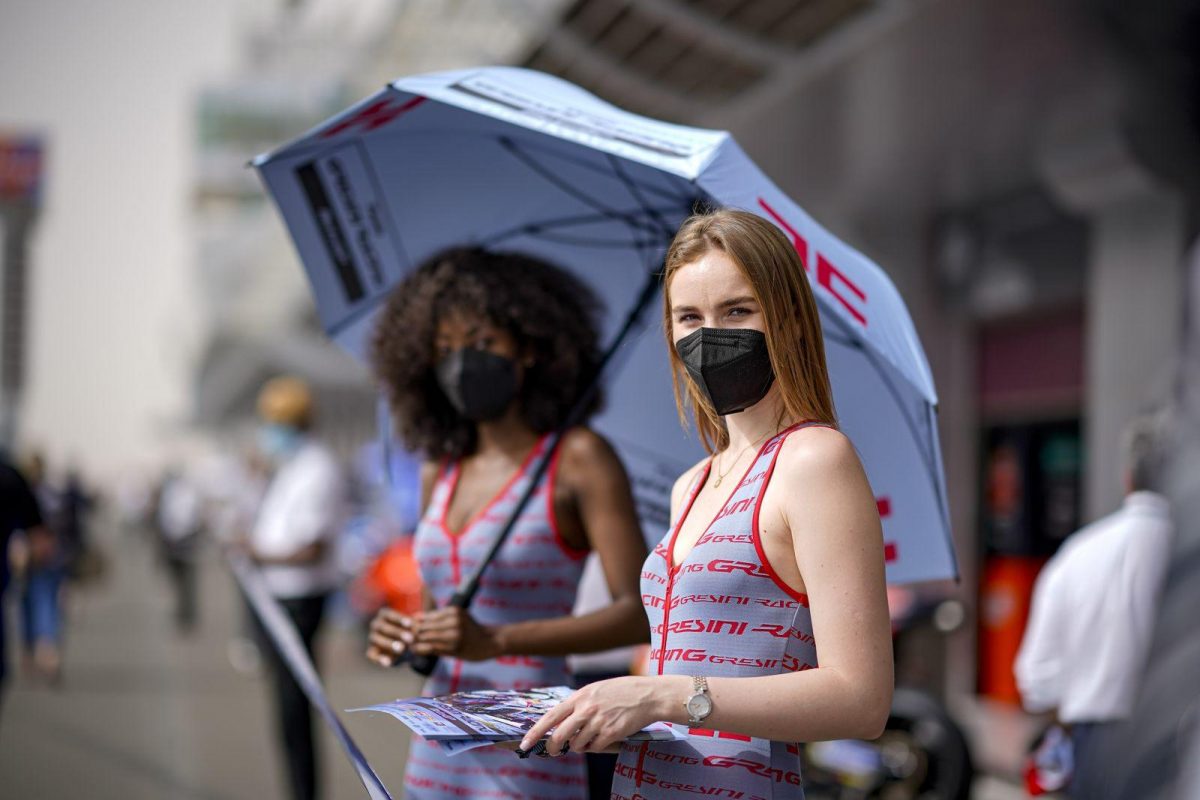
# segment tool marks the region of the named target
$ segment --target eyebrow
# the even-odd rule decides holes
[[[476,324],[469,328],[462,334],[468,338],[476,336],[480,331],[484,329],[484,325]],[[435,336],[435,341],[440,341],[451,336],[450,334],[439,332]]]
[[[727,308],[739,305],[757,303],[756,299],[752,296],[747,295],[723,301],[719,304],[718,308]],[[672,308],[672,313],[680,313],[697,310],[695,306],[677,305]]]

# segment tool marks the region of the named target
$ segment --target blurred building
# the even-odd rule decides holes
[[[1078,525],[1116,509],[1121,497],[1119,433],[1129,417],[1164,400],[1182,324],[1182,261],[1200,210],[1196,112],[1195,20],[1185,2],[1146,6],[1103,0],[1048,4],[1030,0],[575,0],[558,25],[525,59],[525,65],[560,75],[628,109],[693,125],[727,129],[776,182],[820,221],[884,266],[909,304],[937,380],[951,509],[966,596],[976,608],[977,626],[953,640],[946,656],[948,698],[968,723],[990,731],[976,739],[984,765],[1011,770],[1027,740],[1010,673],[1034,577],[1043,562]]]
[[[41,196],[43,145],[40,137],[32,135],[0,134],[0,450],[11,449],[16,440],[25,371],[28,253]]]
[[[253,419],[253,399],[262,380],[281,371],[305,376],[316,386],[323,430],[347,450],[374,435],[376,394],[364,368],[328,341],[320,331],[302,270],[280,220],[247,163],[248,158],[282,144],[399,75],[485,63],[509,63],[528,51],[531,40],[557,19],[562,2],[505,2],[501,0],[463,0],[459,2],[401,2],[378,0],[349,4],[328,0],[289,3],[246,37],[243,67],[236,78],[204,89],[197,104],[197,161],[194,207],[205,333],[194,378],[194,419],[204,429],[237,435]]]

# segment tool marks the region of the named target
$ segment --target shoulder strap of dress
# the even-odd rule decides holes
[[[429,506],[426,513],[431,515],[436,519],[444,519],[453,485],[456,479],[456,474],[460,466],[460,461],[447,457],[442,459],[439,464],[430,496]]]
[[[760,459],[766,459],[773,463],[777,456],[783,444],[790,435],[799,430],[812,427],[834,427],[830,424],[814,420],[803,420],[786,428],[775,435],[763,449],[760,455]]]

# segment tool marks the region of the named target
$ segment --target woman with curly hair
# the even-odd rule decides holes
[[[423,513],[414,544],[426,592],[426,612],[410,617],[385,608],[372,622],[368,657],[388,667],[407,653],[441,657],[425,689],[431,695],[483,689],[522,689],[570,683],[566,654],[599,651],[649,640],[639,589],[639,568],[646,554],[626,474],[615,452],[603,438],[581,426],[567,431],[505,544],[483,574],[479,591],[468,611],[446,605],[461,579],[477,566],[534,477],[534,466],[596,372],[600,361],[594,315],[600,304],[586,287],[561,269],[524,255],[463,248],[437,254],[400,285],[392,295],[375,332],[372,360],[404,442],[428,458],[422,472]],[[409,798],[582,798],[588,794],[581,756],[517,761],[509,751],[485,748],[447,757],[425,741],[414,741],[405,776]],[[613,599],[609,606],[577,618],[571,615],[584,558],[591,549],[597,552]]]

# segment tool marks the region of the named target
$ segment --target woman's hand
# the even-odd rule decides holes
[[[367,658],[383,666],[393,666],[407,653],[418,655],[447,655],[470,661],[488,660],[502,655],[502,649],[495,629],[480,625],[464,610],[454,606],[408,615],[386,608],[380,609],[370,624],[369,642]]]
[[[412,621],[412,639],[408,646],[415,655],[448,655],[468,661],[480,661],[495,658],[503,654],[496,630],[481,625],[464,610],[453,605],[416,615]]]
[[[396,611],[385,606],[377,612],[370,625],[369,632],[369,645],[366,653],[367,659],[386,667],[391,667],[407,652],[413,641],[414,618]]]
[[[524,737],[521,743],[521,750],[529,750],[553,728],[545,748],[548,755],[558,755],[567,751],[580,752],[605,750],[653,722],[666,718],[669,714],[663,710],[662,694],[668,682],[658,677],[642,677],[630,676],[601,681],[587,685],[567,698],[541,718]]]

